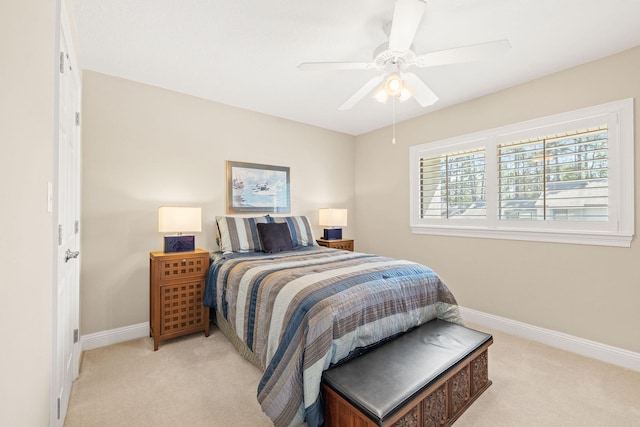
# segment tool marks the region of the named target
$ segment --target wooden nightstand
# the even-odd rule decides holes
[[[354,251],[354,239],[341,239],[333,240],[317,239],[316,241],[319,245],[324,246],[330,248],[345,250],[350,251]]]
[[[150,332],[154,340],[154,351],[158,350],[159,342],[195,332],[204,331],[205,336],[209,337],[209,308],[202,305],[202,300],[205,289],[205,281],[209,266],[210,252],[200,249],[190,252],[178,252],[174,253],[150,252]]]

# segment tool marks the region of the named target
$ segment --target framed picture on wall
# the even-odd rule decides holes
[[[289,167],[276,166],[232,161],[226,161],[227,198],[227,213],[233,214],[238,213],[260,212],[269,213],[290,213],[290,188]]]

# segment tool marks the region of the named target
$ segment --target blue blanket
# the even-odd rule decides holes
[[[324,421],[320,393],[321,374],[327,368],[373,345],[435,318],[462,323],[456,300],[448,288],[430,268],[408,261],[324,248],[318,246],[273,254],[249,253],[220,256],[212,262],[207,281],[204,304],[217,310],[227,321],[236,334],[254,354],[265,368],[257,393],[262,409],[273,421],[275,426],[296,425],[306,420],[309,427],[316,427]]]

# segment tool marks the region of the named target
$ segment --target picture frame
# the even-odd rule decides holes
[[[233,161],[226,161],[227,214],[248,213],[290,213],[290,168],[288,167]]]

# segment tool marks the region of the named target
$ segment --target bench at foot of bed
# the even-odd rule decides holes
[[[418,327],[355,358],[325,371],[322,384],[325,409],[325,427],[338,427],[407,426],[418,427],[451,425],[491,383],[488,377],[488,347],[494,342],[491,335],[448,322],[436,319]]]

